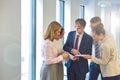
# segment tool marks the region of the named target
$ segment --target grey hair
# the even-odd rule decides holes
[[[81,27],[85,28],[86,24],[86,21],[84,19],[80,18],[79,18],[75,20],[75,24],[79,24]]]
[[[91,18],[90,22],[93,23],[101,23],[101,18],[97,16],[96,16],[92,18]]]
[[[93,28],[92,27],[92,32],[93,32],[97,35],[103,34],[104,36],[105,34],[105,32],[104,25],[101,23],[97,25]]]

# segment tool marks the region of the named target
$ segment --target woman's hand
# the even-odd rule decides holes
[[[69,55],[69,53],[68,52],[64,52],[60,55],[62,55],[64,59],[67,59]]]

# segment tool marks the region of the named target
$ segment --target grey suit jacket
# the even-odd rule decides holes
[[[120,75],[120,63],[118,59],[118,53],[115,40],[107,36],[101,41],[100,49],[99,47],[100,51],[100,58],[91,57],[93,58],[91,60],[96,63],[100,65],[101,72],[104,78],[105,77],[110,77]]]

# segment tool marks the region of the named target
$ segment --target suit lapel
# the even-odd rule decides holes
[[[72,45],[74,48],[74,43],[76,32],[77,31],[74,31],[71,38]]]
[[[79,51],[84,51],[85,50],[86,42],[86,33],[84,32],[81,42],[80,46],[79,47]]]

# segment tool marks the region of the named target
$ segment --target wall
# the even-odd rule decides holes
[[[75,0],[71,0],[71,13],[70,11],[71,15],[71,21],[70,25],[71,23],[71,28],[74,29],[75,24],[75,20],[79,18],[80,12],[80,4],[79,0],[73,1]]]
[[[74,29],[74,23],[76,19],[80,17],[80,5],[84,5],[85,7],[85,19],[87,23],[85,30],[87,33],[90,33],[90,29],[91,30],[89,26],[91,24],[89,23],[91,18],[94,16],[100,16],[100,10],[98,6],[97,5],[97,0],[75,0],[77,1],[71,0],[65,0],[66,4],[65,2],[65,29],[66,31],[65,36],[67,36],[67,33],[72,30]]]
[[[51,21],[56,20],[56,0],[43,0],[43,23],[44,31],[48,25]]]
[[[87,23],[86,26],[85,31],[90,34],[91,34],[90,21],[91,18],[95,16],[100,16],[100,10],[98,6],[97,5],[97,0],[88,0],[85,5],[85,19]]]
[[[0,80],[22,80],[20,79],[21,75],[21,63],[20,65],[21,61],[21,40],[20,42],[21,38],[21,3],[20,1],[22,0],[0,0]]]
[[[75,0],[77,1],[71,0],[65,0],[65,26],[64,24],[65,30],[65,34],[64,41],[66,41],[67,36],[69,32],[70,31],[76,29],[74,28],[75,22],[75,21],[78,17],[79,19],[80,14],[80,10],[79,12],[80,8],[80,3],[82,3],[82,1],[80,0]],[[87,0],[85,0],[85,1],[86,1]]]

